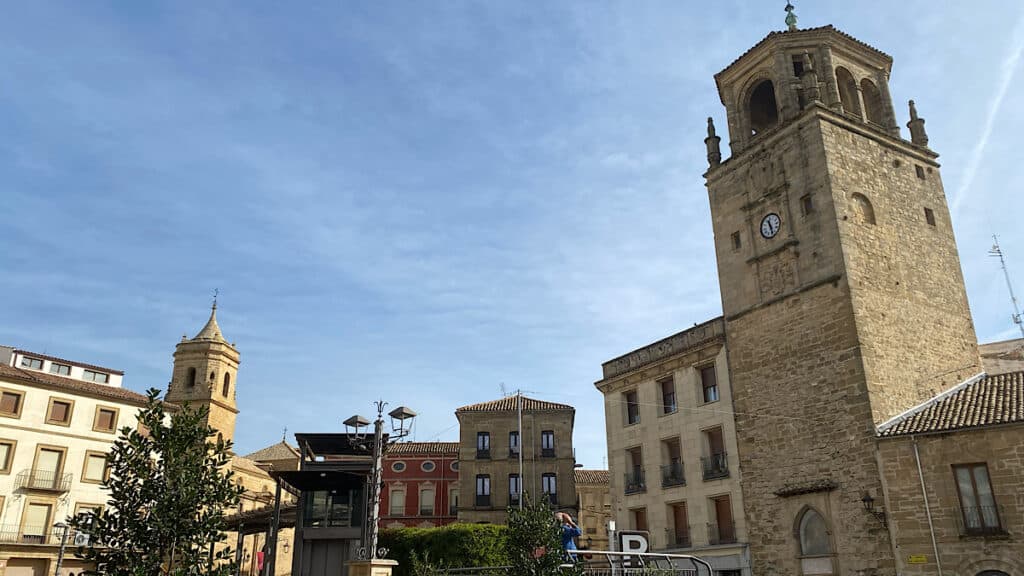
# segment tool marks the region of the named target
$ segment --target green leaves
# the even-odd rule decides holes
[[[223,527],[224,509],[237,507],[243,489],[235,484],[233,471],[229,470],[231,443],[220,439],[214,430],[205,424],[207,408],[192,409],[187,405],[168,415],[165,403],[158,400],[159,390],[147,391],[148,403],[138,414],[138,420],[145,433],[124,426],[108,457],[109,478],[104,485],[110,492],[110,499],[103,511],[85,513],[69,520],[73,528],[90,534],[89,546],[77,549],[76,555],[95,564],[96,570],[87,573],[108,576],[228,576],[233,574],[233,551],[225,542]]]
[[[554,511],[546,501],[533,502],[528,494],[524,494],[523,508],[512,507],[508,508],[508,529],[507,552],[511,567],[510,574],[526,576],[565,576],[581,573],[581,569],[559,569],[567,561],[561,538],[561,526],[554,516]]]

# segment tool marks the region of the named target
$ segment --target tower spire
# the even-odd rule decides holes
[[[787,15],[785,19],[785,23],[786,23],[789,31],[797,31],[797,17],[794,12],[795,8],[792,3],[787,1],[787,4],[785,8]]]

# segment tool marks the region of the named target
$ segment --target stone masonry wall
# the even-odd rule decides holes
[[[852,130],[844,121],[835,122],[826,117],[820,123],[845,264],[854,304],[854,310],[875,423],[881,423],[982,371],[953,230],[937,166],[922,155],[878,137],[876,133]],[[863,194],[873,205],[875,224],[866,223],[859,215],[853,194]],[[935,225],[926,223],[925,208],[932,209]]]
[[[949,576],[974,576],[985,570],[998,570],[1011,574],[1024,574],[1024,426],[1014,425],[918,437],[921,466],[938,547],[943,574]],[[880,440],[879,450],[888,497],[888,519],[896,536],[898,568],[903,576],[923,576],[937,573],[937,566],[911,437],[900,437]],[[1005,535],[975,536],[965,534],[952,465],[986,463]],[[925,563],[909,563],[910,556],[924,557]]]

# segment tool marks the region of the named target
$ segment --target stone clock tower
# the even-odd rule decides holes
[[[225,440],[232,440],[238,411],[236,403],[235,384],[240,357],[238,350],[223,337],[216,318],[216,304],[214,302],[209,320],[194,338],[183,337],[176,347],[172,377],[164,400],[180,405],[187,402],[194,407],[206,405],[209,409],[208,424],[220,433]]]
[[[888,87],[892,58],[832,27],[797,30],[792,14],[788,32],[773,32],[714,77],[727,114],[732,157],[722,162],[718,138],[709,119],[707,179],[729,353],[743,490],[754,574],[895,574],[894,554],[886,525],[861,502],[866,495],[873,498],[876,513],[885,505],[875,448],[876,426],[982,370],[938,163],[911,101],[910,142],[901,138]],[[802,550],[799,534],[806,517],[826,523],[829,542],[817,542],[814,555]]]

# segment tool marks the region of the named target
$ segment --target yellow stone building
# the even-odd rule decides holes
[[[582,533],[578,540],[580,548],[599,550],[609,550],[608,529],[608,522],[613,519],[612,503],[608,470],[575,469],[575,483],[578,500],[578,517],[576,521]]]

